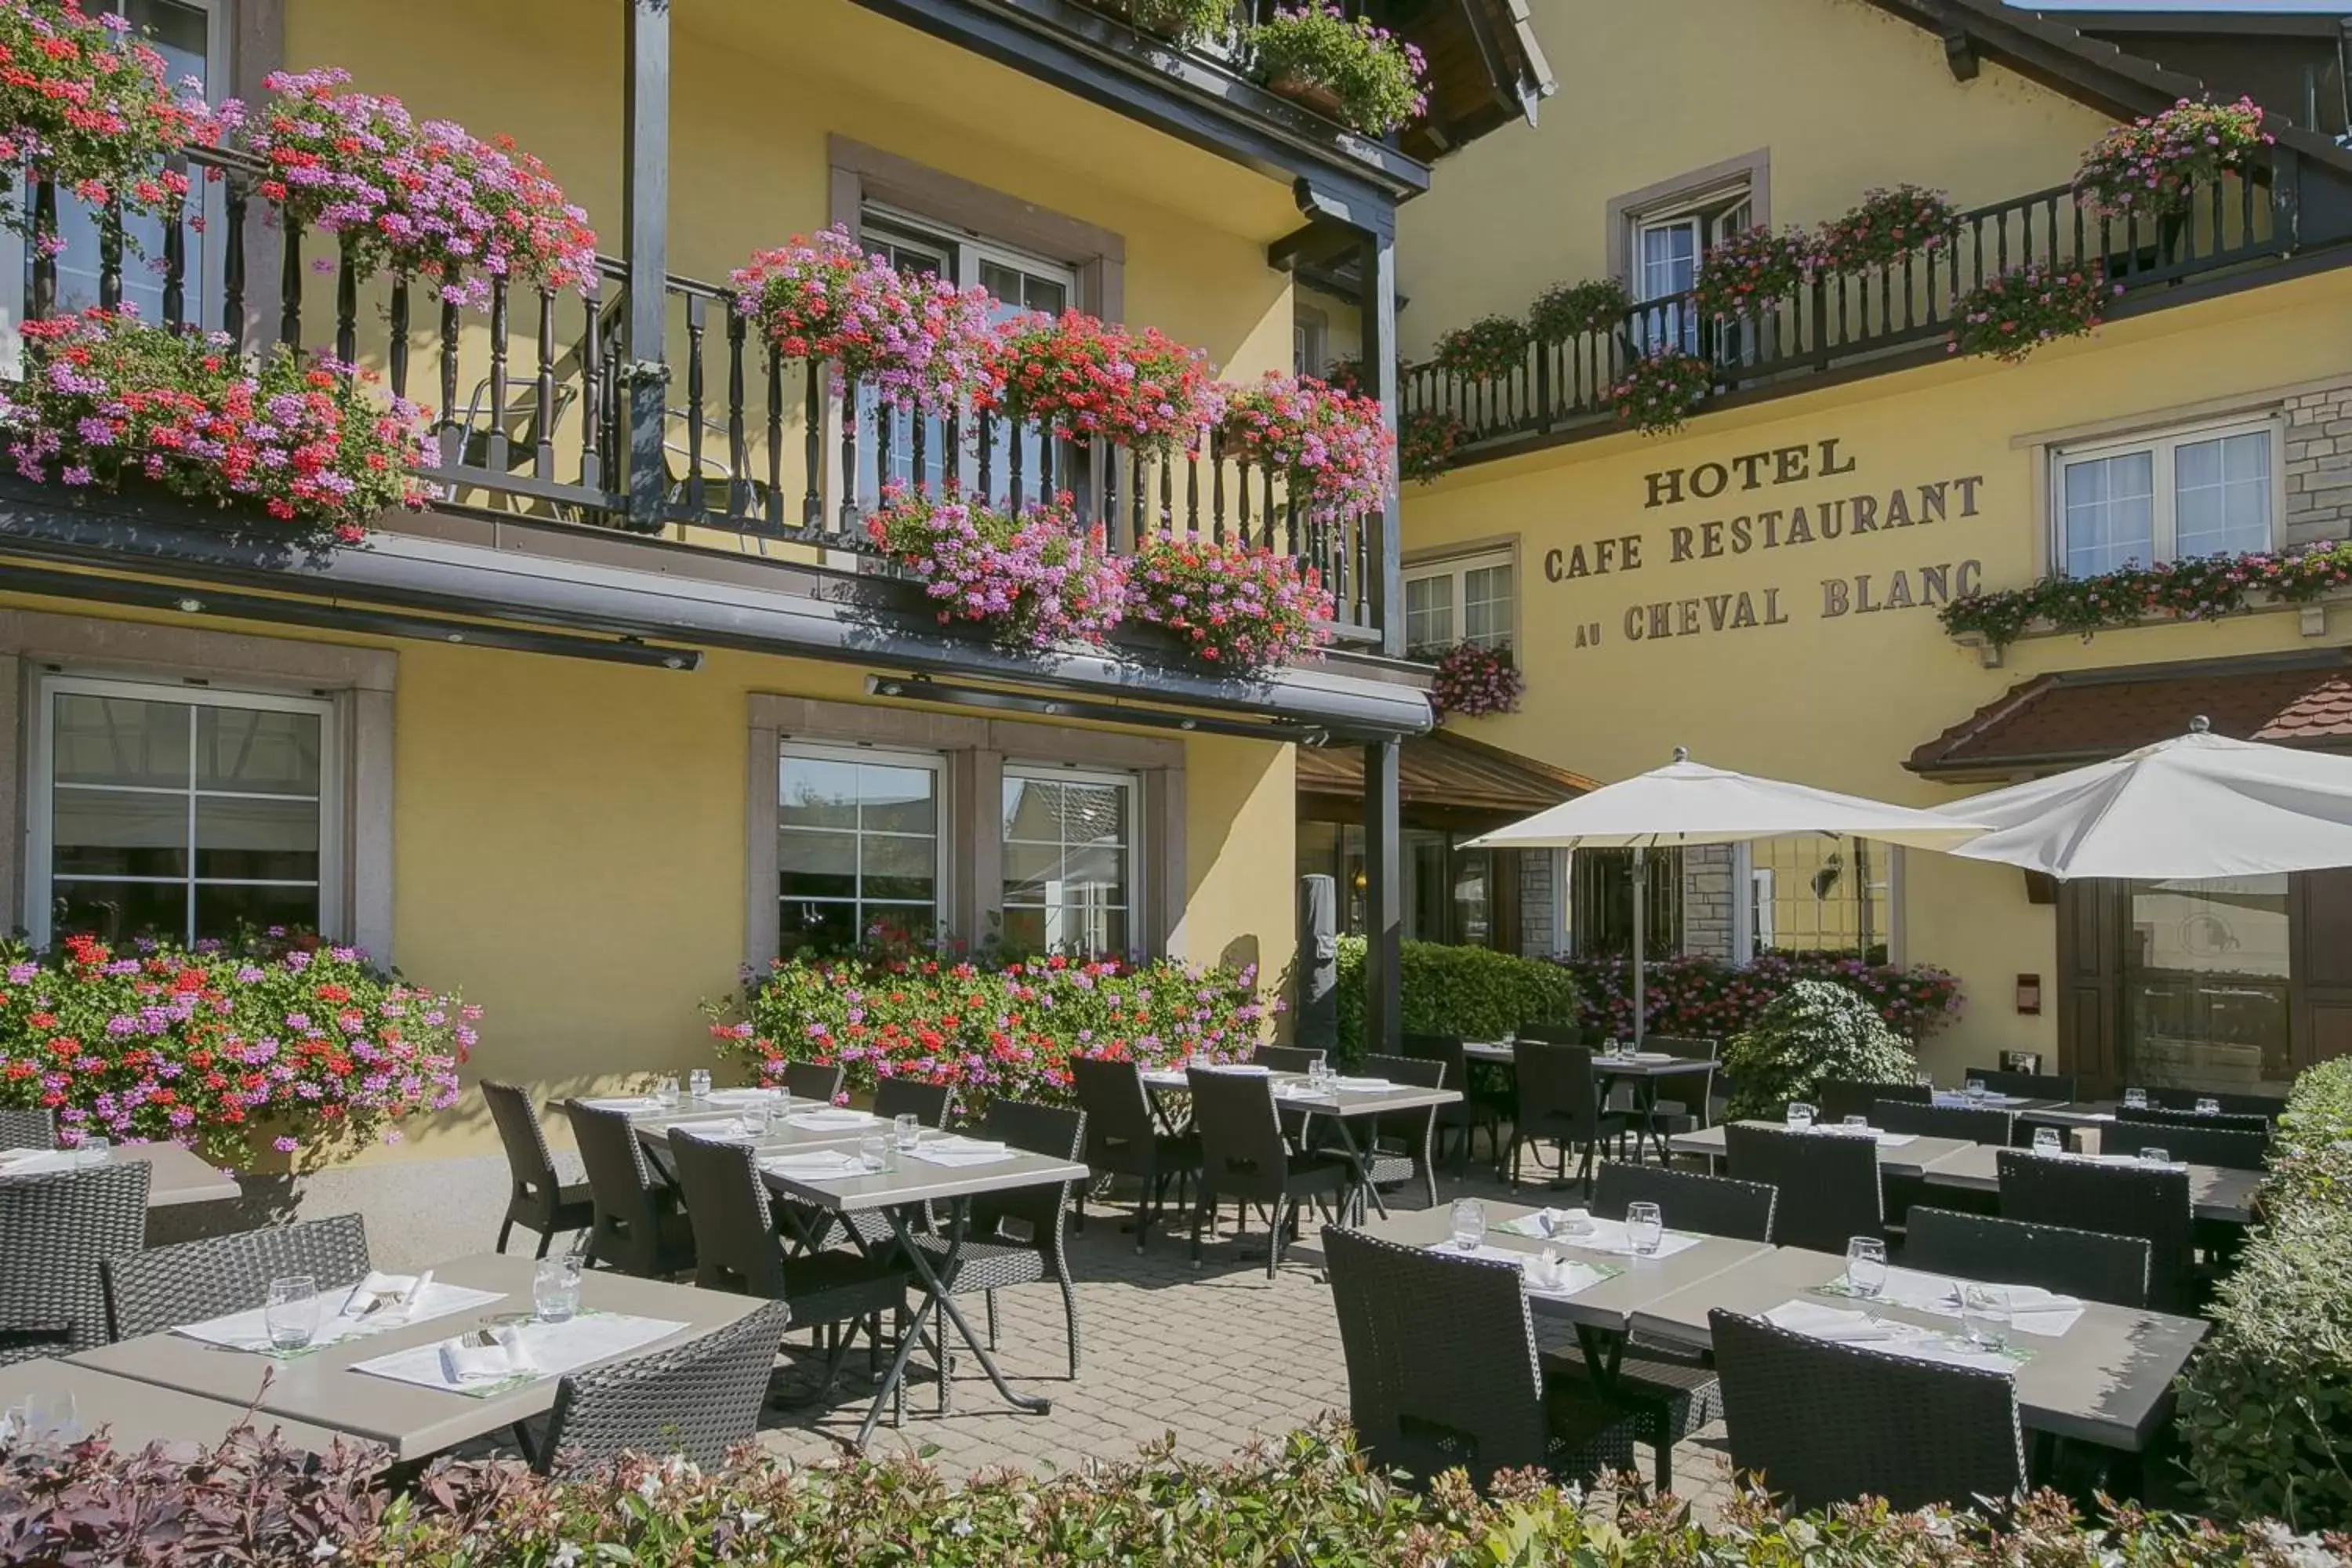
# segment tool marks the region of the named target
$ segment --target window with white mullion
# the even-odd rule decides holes
[[[884,933],[929,938],[940,930],[947,887],[947,839],[942,828],[942,763],[934,755],[786,744],[780,752],[778,798],[779,948],[785,956],[804,950],[838,952]]]
[[[1409,569],[1405,575],[1407,647],[1418,650],[1439,650],[1465,641],[1489,649],[1512,643],[1516,631],[1515,565],[1507,552],[1432,563]]]
[[[1138,943],[1135,912],[1142,906],[1139,882],[1137,781],[1132,773],[1094,773],[1062,767],[1007,765],[1003,779],[1002,919],[1004,942],[1015,952],[1060,952],[1091,956],[1129,954]]]
[[[2059,571],[2069,576],[2091,576],[2137,563],[2150,564],[2196,557],[2265,551],[2275,547],[2275,522],[2282,511],[2278,431],[2271,421],[2191,429],[2166,437],[2059,451],[2053,463],[2053,561]]]

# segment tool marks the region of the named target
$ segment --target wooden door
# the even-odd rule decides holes
[[[2318,1062],[2352,1053],[2352,868],[2297,874],[2290,882],[2290,1025],[2293,1068],[2298,1072]]]
[[[2079,1076],[2084,1093],[2112,1089],[2120,1076],[2121,983],[2122,956],[2119,884],[2103,879],[2060,883],[2057,903],[2057,944],[2058,1070]]]

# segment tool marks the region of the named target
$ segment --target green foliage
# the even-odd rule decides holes
[[[2257,1206],[2264,1223],[2252,1234],[2210,1313],[2216,1328],[2181,1379],[2178,1416],[2186,1450],[2185,1466],[2206,1503],[2223,1518],[2278,1517],[2305,1529],[2352,1530],[2352,1058],[2339,1058],[2309,1069],[2298,1079],[2281,1121]]]
[[[1434,348],[1432,361],[1442,370],[1465,379],[1480,381],[1504,378],[1526,368],[1531,337],[1528,325],[1513,318],[1490,314],[1440,336]]]
[[[2210,620],[2248,610],[2260,595],[2286,603],[2308,603],[2352,583],[2352,545],[2338,542],[2316,544],[2290,553],[2254,552],[2188,558],[2149,566],[2129,565],[2095,575],[2047,577],[2028,587],[1963,595],[1942,607],[1938,614],[1948,635],[1975,635],[1994,647],[2005,647],[2039,621],[2087,637],[2098,630],[2131,626],[2150,619]]]
[[[2063,338],[2089,335],[2100,325],[2109,297],[2122,292],[2122,285],[2109,285],[2098,265],[2063,270],[2032,262],[1984,280],[1958,301],[1958,321],[1948,337],[1948,353],[1991,356],[2011,363],[2022,362],[2042,344]]]
[[[1727,1042],[1723,1069],[1738,1085],[1728,1110],[1734,1118],[1778,1115],[1790,1100],[1809,1098],[1824,1079],[1895,1084],[1914,1082],[1917,1063],[1909,1047],[1861,994],[1832,982],[1797,981],[1765,1008],[1752,1027]]]
[[[1664,435],[1678,431],[1704,403],[1713,388],[1716,370],[1704,357],[1670,348],[1633,358],[1622,378],[1608,394],[1619,417],[1644,435]]]
[[[1625,286],[1614,278],[1549,286],[1530,306],[1527,325],[1538,341],[1549,343],[1562,342],[1573,337],[1594,333],[1612,333],[1622,328],[1633,304]]]
[[[1187,43],[1215,37],[1232,26],[1234,12],[1230,0],[1129,0],[1129,13],[1138,26]]]
[[[1339,120],[1354,131],[1385,136],[1425,113],[1424,61],[1419,49],[1365,16],[1347,17],[1337,5],[1318,2],[1289,10],[1276,10],[1266,21],[1245,31],[1256,78],[1276,91],[1328,93],[1335,102]]]
[[[1409,942],[1401,944],[1400,973],[1403,1032],[1491,1040],[1528,1022],[1570,1021],[1577,1016],[1579,999],[1575,978],[1556,963],[1480,948]],[[1367,943],[1362,937],[1341,937],[1338,945],[1337,1005],[1339,1057],[1351,1063],[1364,1054],[1364,970]]]

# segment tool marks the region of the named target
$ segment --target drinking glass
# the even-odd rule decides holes
[[[268,1283],[264,1321],[272,1348],[280,1352],[296,1352],[308,1348],[316,1334],[320,1312],[317,1285],[314,1277],[305,1274],[276,1278]]]
[[[77,1147],[79,1160],[83,1164],[95,1165],[107,1163],[110,1159],[110,1141],[103,1136],[83,1133]]]
[[[1656,1254],[1662,1243],[1664,1233],[1662,1211],[1657,1204],[1651,1202],[1633,1202],[1627,1205],[1625,1225],[1629,1244],[1636,1257],[1651,1257]]]
[[[772,1111],[768,1101],[763,1099],[747,1100],[741,1110],[740,1118],[748,1135],[755,1142],[765,1139],[772,1129]]]
[[[1915,1075],[1915,1082],[1917,1086],[1929,1089],[1932,1092],[1934,1087],[1934,1079],[1932,1073],[1923,1069],[1918,1071]]]
[[[1885,1240],[1876,1237],[1854,1237],[1850,1238],[1847,1249],[1846,1282],[1859,1298],[1874,1302],[1883,1292],[1887,1279],[1887,1254]]]
[[[654,1097],[660,1107],[666,1110],[676,1108],[679,1102],[680,1093],[677,1079],[672,1075],[663,1075],[657,1079],[654,1092]]]
[[[779,1120],[792,1116],[795,1108],[793,1094],[789,1087],[780,1084],[775,1089],[774,1115]]]
[[[541,1260],[535,1269],[533,1300],[538,1320],[557,1324],[571,1320],[578,1311],[582,1283],[581,1260],[572,1255]]]
[[[2160,1146],[2143,1146],[2139,1152],[2140,1161],[2148,1164],[2162,1165],[2170,1164],[2170,1156],[2168,1149]]]
[[[1987,1096],[1987,1088],[1984,1079],[1971,1077],[1965,1080],[1965,1093],[1970,1101],[1982,1101]]]
[[[81,1436],[75,1398],[70,1392],[30,1394],[8,1406],[6,1424],[22,1442],[32,1443],[49,1441],[70,1442]]]
[[[2127,1108],[2137,1110],[2145,1110],[2148,1108],[2149,1102],[2147,1092],[2144,1088],[2126,1088],[2124,1092],[2122,1103]]]
[[[2217,1115],[2222,1110],[2218,1099],[2208,1097],[2200,1097],[2195,1102],[2195,1112],[2201,1115]]]
[[[1786,1126],[1790,1131],[1809,1131],[1813,1125],[1818,1112],[1813,1106],[1802,1102],[1791,1101],[1787,1106],[1785,1115]]]
[[[1842,1119],[1841,1126],[1853,1131],[1867,1131],[1870,1125],[1867,1116],[1859,1114],[1846,1114]]]
[[[894,1118],[894,1131],[897,1150],[901,1153],[911,1152],[919,1146],[923,1127],[919,1117],[911,1113],[900,1113]]]
[[[2061,1136],[2057,1129],[2050,1127],[2037,1127],[2033,1131],[2032,1148],[2036,1153],[2053,1155],[2063,1152]]]
[[[857,1147],[861,1165],[867,1173],[880,1173],[890,1168],[893,1152],[888,1141],[877,1134],[864,1137]]]
[[[1483,1205],[1475,1199],[1456,1199],[1450,1210],[1451,1237],[1456,1246],[1465,1251],[1475,1251],[1483,1241],[1487,1228],[1487,1222]]]
[[[2011,1314],[2009,1289],[1999,1285],[1971,1285],[1962,1287],[1961,1313],[1962,1334],[1971,1344],[1989,1349],[1999,1349],[2006,1344],[2007,1328]]]
[[[688,1091],[693,1100],[699,1102],[707,1100],[712,1086],[711,1076],[708,1069],[697,1068],[689,1073],[688,1080]]]

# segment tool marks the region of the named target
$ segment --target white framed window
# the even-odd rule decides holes
[[[804,949],[845,951],[881,931],[928,940],[942,927],[949,889],[948,836],[945,830],[943,759],[932,753],[891,752],[860,746],[827,747],[787,742],[779,748],[778,829],[779,951],[786,956]]]
[[[1328,327],[1319,313],[1300,310],[1295,313],[1293,353],[1294,374],[1322,376],[1328,368],[1330,361],[1327,353]]]
[[[2093,575],[2127,565],[2269,550],[2274,546],[2276,521],[2284,513],[2282,444],[2275,421],[2266,418],[2194,427],[2158,436],[2054,450],[2052,456],[2051,560],[2057,573],[2071,576]]]
[[[1065,766],[1007,763],[1003,775],[1003,935],[1007,945],[1016,951],[1124,956],[1138,945],[1137,912],[1143,907],[1139,879],[1138,779],[1131,773],[1090,771]]]
[[[1751,867],[1748,873],[1749,889],[1750,954],[1777,946],[1775,917],[1776,899],[1776,874],[1774,868]]]
[[[1439,649],[1465,641],[1487,648],[1510,645],[1516,636],[1516,568],[1512,552],[1504,551],[1407,567],[1404,574],[1407,647],[1416,649]]]
[[[1677,198],[1670,205],[1633,217],[1630,289],[1636,303],[1673,300],[1695,287],[1697,272],[1707,252],[1727,236],[1752,226],[1755,207],[1749,188],[1744,181]],[[1644,315],[1643,329],[1645,351],[1654,353],[1662,347],[1677,346],[1686,353],[1697,352],[1699,321],[1692,311],[1677,301]]]
[[[342,788],[336,705],[330,700],[56,674],[37,682],[31,734],[27,928],[36,946],[80,931],[114,941],[144,933],[184,942],[235,936],[242,927],[303,927],[338,937],[342,904]]]

